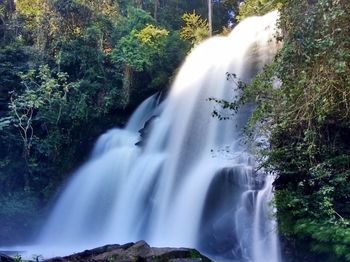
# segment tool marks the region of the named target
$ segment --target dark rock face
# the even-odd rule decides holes
[[[94,262],[111,262],[115,261],[130,262],[210,262],[210,259],[202,255],[197,251],[193,249],[181,248],[152,248],[144,241],[140,241],[136,243],[130,243],[123,245],[108,245],[79,253],[65,257],[59,257],[46,260],[46,262],[75,262],[79,261]]]
[[[12,258],[4,254],[0,253],[0,262],[13,262],[16,261]]]
[[[155,120],[156,119],[159,117],[155,115],[146,121],[143,128],[139,130],[140,136],[140,141],[135,144],[137,146],[143,147],[145,144],[148,138],[151,131],[152,125]]]
[[[225,168],[219,171],[215,176],[209,188],[202,214],[201,229],[199,233],[198,244],[201,250],[214,257],[216,256],[223,257],[230,261],[247,261],[244,255],[245,250],[242,250],[240,242],[245,237],[240,229],[250,230],[248,226],[253,224],[252,215],[254,211],[254,200],[258,190],[262,189],[264,185],[264,177],[248,167],[244,165],[238,165],[231,167]],[[246,201],[242,201],[242,196],[245,191]],[[237,222],[237,213],[239,217],[241,222]]]

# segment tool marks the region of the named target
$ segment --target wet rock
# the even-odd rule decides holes
[[[141,139],[135,145],[140,147],[144,146],[150,133],[153,122],[159,117],[157,115],[153,115],[155,116],[150,117],[145,123],[143,128],[139,130],[140,136]]]
[[[199,233],[199,248],[212,256],[224,257],[227,261],[245,261],[245,257],[249,250],[242,248],[244,243],[249,243],[247,236],[250,231],[253,221],[254,207],[254,203],[258,190],[262,189],[264,185],[265,175],[257,172],[252,167],[247,164],[238,164],[231,167],[224,168],[218,171],[210,185],[206,198],[201,219],[202,219],[200,228],[203,229]]]
[[[16,261],[12,258],[2,253],[0,253],[0,262],[13,262]]]
[[[123,245],[108,245],[79,253],[65,257],[59,257],[46,260],[48,262],[76,262],[80,261],[93,262],[109,262],[113,261],[134,262],[151,262],[155,261],[160,262],[208,262],[212,260],[202,255],[197,251],[193,249],[181,248],[155,248],[151,247],[144,241],[140,241],[136,243],[130,243]]]

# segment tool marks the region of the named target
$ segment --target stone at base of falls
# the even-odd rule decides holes
[[[130,243],[123,245],[108,245],[90,250],[88,250],[65,257],[58,257],[47,260],[44,261],[49,262],[78,262],[82,261],[87,262],[109,262],[113,261],[134,262],[210,262],[210,259],[202,255],[194,249],[180,248],[157,248],[151,247],[144,241],[140,241],[136,243]]]
[[[0,253],[0,262],[13,262],[16,261],[12,258],[4,254]]]

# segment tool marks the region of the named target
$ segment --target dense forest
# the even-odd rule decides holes
[[[283,47],[273,63],[248,87],[242,100],[253,98],[258,105],[251,124],[260,122],[269,130],[271,147],[263,149],[269,158],[264,165],[278,175],[275,183],[276,195],[275,204],[278,210],[279,229],[291,253],[297,257],[297,261],[350,261],[350,146],[348,136],[350,129],[349,123],[350,46],[350,2],[322,0],[318,1],[273,1],[280,6],[281,17],[279,23],[283,36]],[[277,78],[280,82],[280,88],[275,89],[273,83]],[[246,1],[254,6],[255,1]]]
[[[95,0],[0,0],[0,241],[0,245],[7,245],[31,239],[33,230],[44,220],[48,205],[70,174],[87,158],[97,136],[112,126],[123,126],[131,113],[140,102],[158,91],[165,95],[181,63],[193,47],[209,36],[207,0]],[[242,85],[243,93],[238,101],[217,101],[225,108],[237,109],[241,104],[253,102],[257,105],[247,128],[247,136],[257,129],[270,137],[268,145],[256,145],[264,161],[261,166],[276,174],[274,206],[278,209],[277,216],[283,251],[292,261],[350,261],[350,141],[348,137],[350,130],[350,2],[346,0],[245,0],[218,0],[213,2],[213,35],[225,35],[241,20],[252,15],[261,15],[278,8],[280,14],[278,39],[283,45],[272,64],[268,65],[252,82]]]

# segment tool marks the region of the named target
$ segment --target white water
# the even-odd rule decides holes
[[[240,140],[242,129],[248,118],[251,110],[250,106],[243,107],[232,120],[220,121],[210,116],[215,105],[206,100],[210,97],[230,99],[239,94],[232,82],[226,80],[226,72],[234,73],[241,79],[247,81],[265,64],[271,60],[276,50],[276,44],[273,39],[277,14],[273,12],[263,17],[249,18],[236,27],[228,37],[215,37],[203,43],[188,56],[179,73],[166,100],[158,108],[155,96],[145,101],[134,114],[125,129],[113,129],[100,137],[89,161],[75,174],[60,197],[48,221],[40,235],[36,252],[46,256],[61,255],[110,243],[122,243],[144,239],[154,246],[178,246],[195,247],[220,261],[225,260],[235,261],[274,262],[280,261],[277,232],[269,202],[272,198],[272,177],[254,172],[254,160]],[[138,130],[154,115],[153,119],[148,128],[150,132],[143,147],[134,145],[140,140]]]

